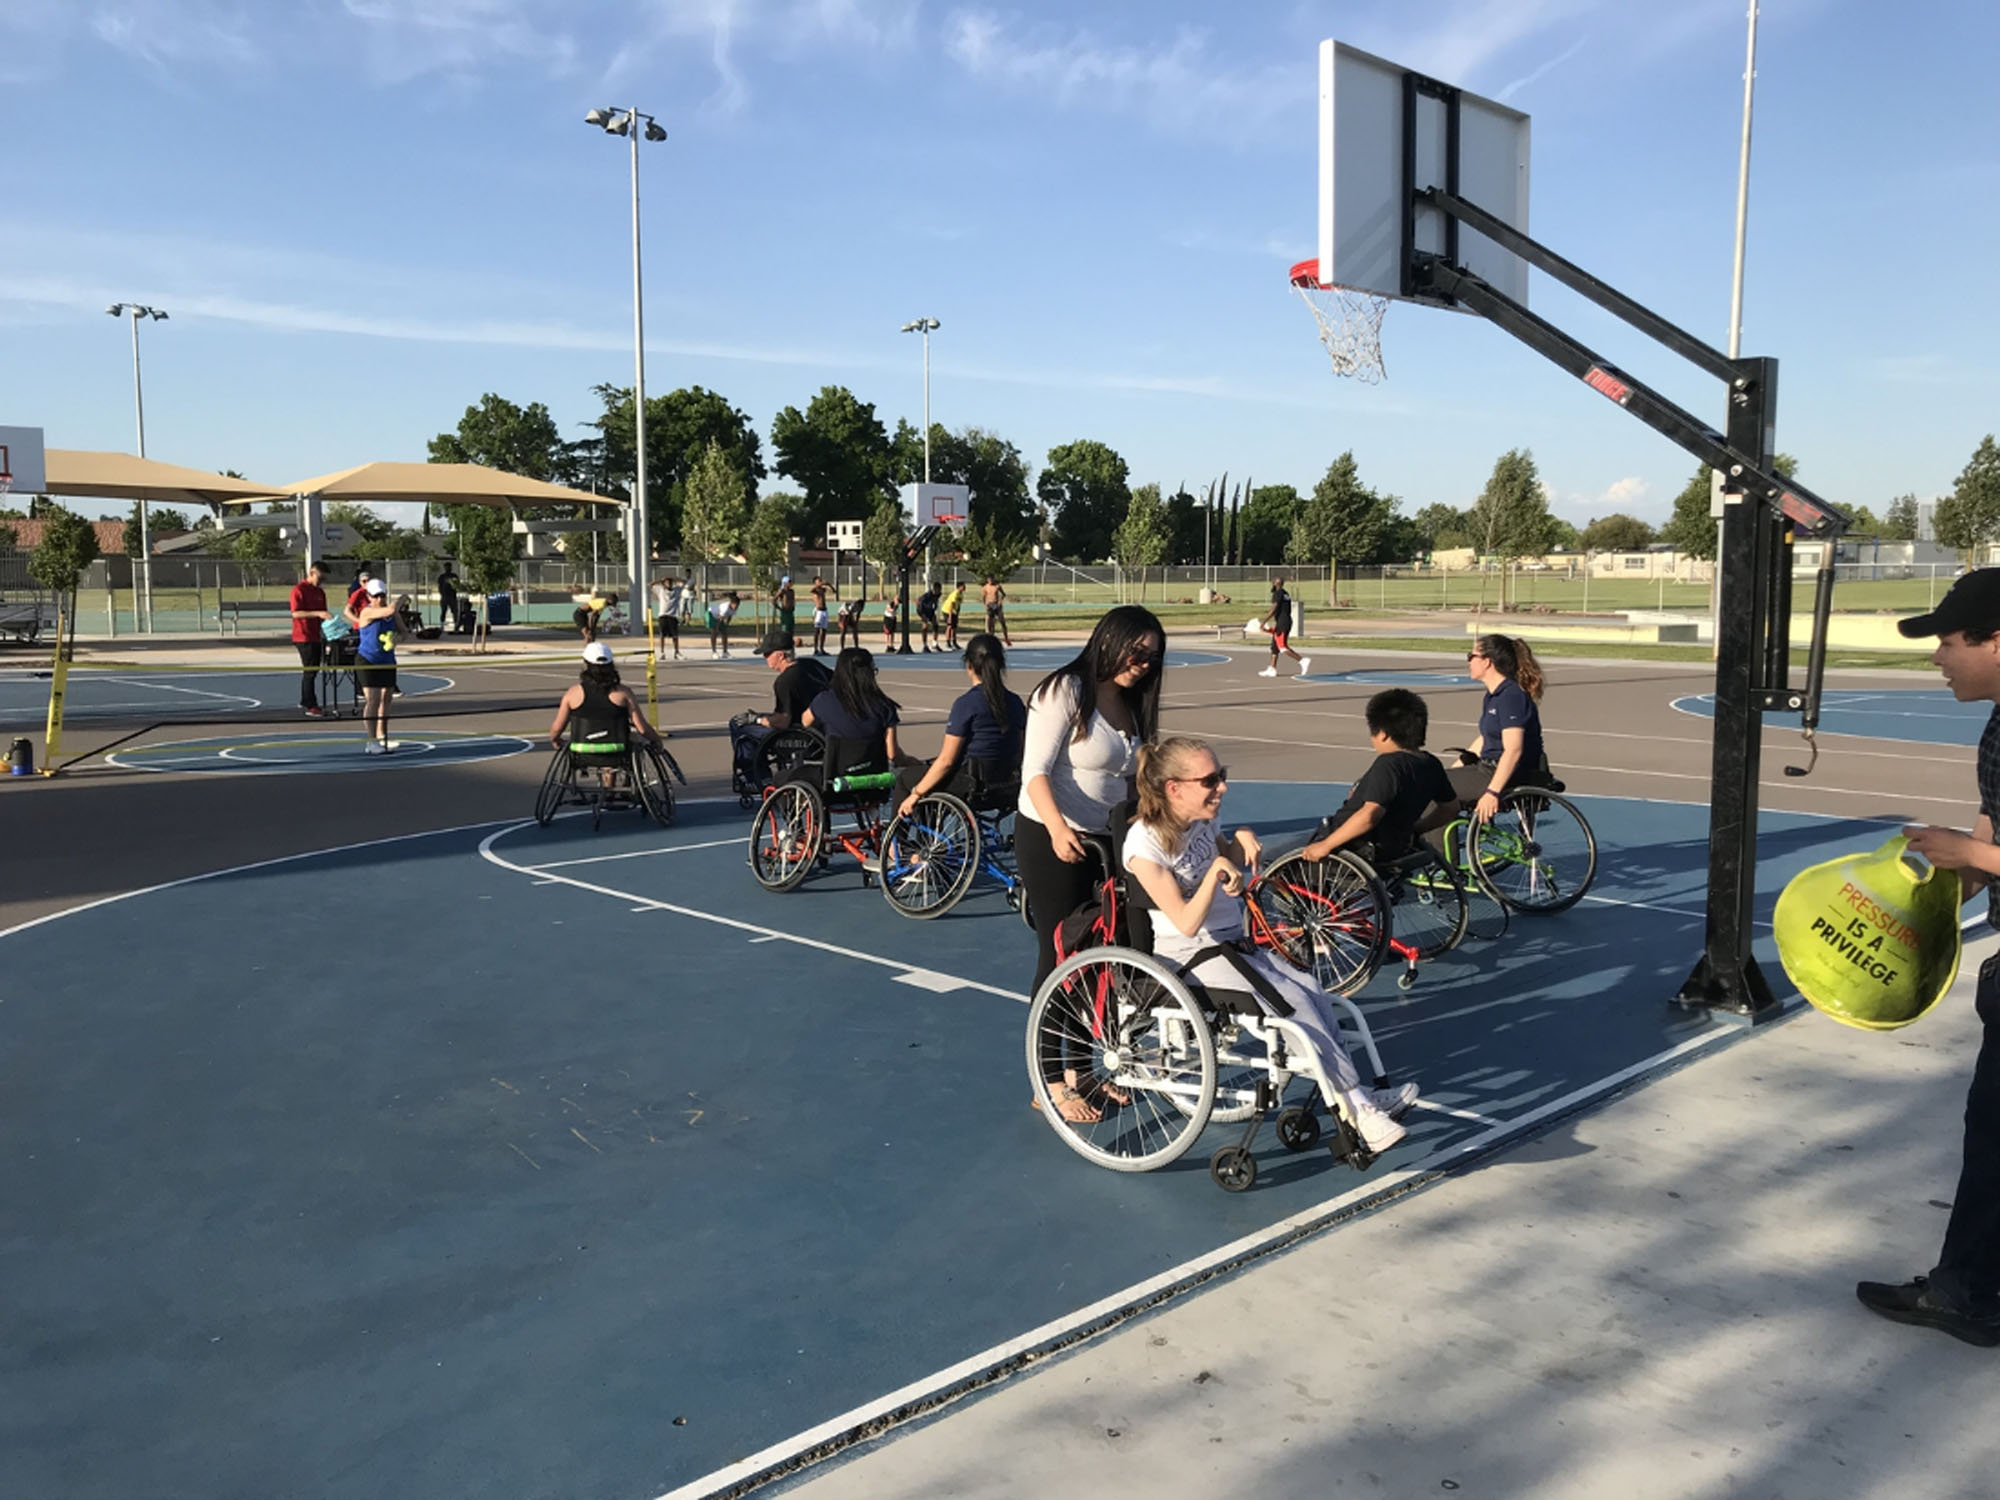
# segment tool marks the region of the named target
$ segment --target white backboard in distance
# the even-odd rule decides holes
[[[904,505],[913,516],[916,525],[944,525],[962,528],[967,524],[971,494],[970,488],[964,485],[936,483],[916,483],[903,486],[901,492]]]
[[[47,485],[44,444],[44,429],[38,427],[0,426],[0,474],[12,476],[7,488],[16,495],[34,495],[46,493]]]

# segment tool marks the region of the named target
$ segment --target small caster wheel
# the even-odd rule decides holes
[[[1407,992],[1413,989],[1417,981],[1417,975],[1413,972],[1407,970],[1397,978],[1397,985],[1399,989]]]
[[[739,795],[738,800],[740,810],[750,810],[755,804],[755,799],[748,795]]]
[[[1019,912],[1021,904],[1021,898],[1018,888],[1009,888],[1006,893],[1005,898],[1006,905],[1010,910]]]
[[[1210,1173],[1217,1185],[1227,1192],[1236,1193],[1245,1192],[1253,1186],[1257,1175],[1257,1164],[1250,1152],[1239,1146],[1220,1148],[1211,1158]]]
[[[872,889],[875,884],[874,877],[869,873],[865,871],[862,874],[862,884],[864,889]]]
[[[1308,1107],[1292,1106],[1282,1111],[1276,1123],[1276,1133],[1280,1142],[1289,1152],[1307,1151],[1319,1143],[1322,1133],[1318,1119]]]

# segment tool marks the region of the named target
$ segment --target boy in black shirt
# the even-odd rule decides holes
[[[1419,825],[1437,803],[1457,807],[1457,797],[1441,763],[1423,749],[1428,725],[1428,710],[1423,698],[1406,689],[1394,688],[1375,694],[1366,705],[1365,716],[1376,758],[1352,788],[1344,805],[1321,826],[1330,830],[1304,847],[1304,858],[1318,860],[1343,847],[1351,847],[1369,861],[1395,859],[1413,850]]]

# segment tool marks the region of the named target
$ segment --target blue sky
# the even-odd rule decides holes
[[[1532,447],[1559,513],[1575,521],[1621,509],[1659,520],[1694,465],[1678,450],[1480,320],[1399,305],[1385,324],[1389,381],[1370,389],[1334,379],[1283,273],[1315,249],[1316,41],[1330,35],[1508,102],[1534,116],[1533,230],[1541,239],[1719,346],[1726,337],[1745,30],[1745,0],[1507,0],[1503,3],[978,4],[832,0],[0,0],[0,424],[42,425],[52,447],[131,448],[130,344],[108,301],[155,302],[172,317],[143,331],[150,455],[282,482],[372,459],[415,458],[485,390],[546,403],[573,436],[593,410],[592,384],[632,378],[627,147],[582,123],[587,107],[637,103],[672,133],[642,151],[649,389],[699,383],[723,393],[760,425],[830,382],[849,386],[889,423],[921,415],[920,345],[900,324],[933,315],[933,418],[998,430],[1038,465],[1052,445],[1087,436],[1118,448],[1138,481],[1199,486],[1221,472],[1307,487],[1348,447],[1367,481],[1419,505],[1470,502],[1502,449]],[[2000,318],[1984,282],[2000,226],[2000,112],[1990,80],[2000,9],[1968,0],[1766,0],[1761,20],[1744,351],[1782,359],[1779,443],[1829,499],[1871,505],[1944,491],[2000,415]],[[1540,279],[1534,305],[1719,425],[1721,390]]]

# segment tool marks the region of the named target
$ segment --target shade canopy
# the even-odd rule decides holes
[[[493,506],[544,505],[599,505],[620,507],[624,502],[470,463],[376,462],[282,486],[287,495],[317,494],[321,500],[360,503],[479,504]]]
[[[200,505],[243,503],[286,498],[286,490],[205,471],[178,466],[122,453],[48,448],[45,454],[48,495],[143,500],[150,503]]]

